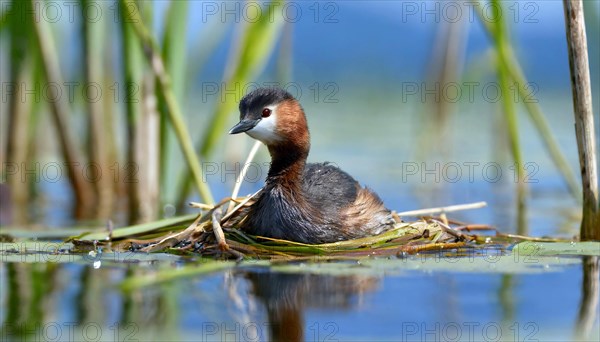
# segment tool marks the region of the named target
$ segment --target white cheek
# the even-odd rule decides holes
[[[255,127],[248,131],[246,133],[253,138],[258,140],[266,144],[271,144],[281,140],[282,138],[277,133],[276,122],[277,122],[276,118],[277,116],[274,107],[268,107],[272,110],[272,114],[269,117],[261,119],[259,123]]]

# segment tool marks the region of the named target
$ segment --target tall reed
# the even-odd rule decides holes
[[[241,90],[263,70],[267,60],[272,54],[283,23],[281,16],[275,15],[275,11],[281,8],[283,1],[269,1],[266,9],[256,21],[250,22],[243,22],[238,28],[242,31],[239,46],[233,51],[238,51],[232,67],[226,71],[226,75],[212,116],[205,128],[204,137],[195,148],[203,158],[209,158],[217,143],[225,133],[227,120],[234,111],[242,95]],[[178,207],[181,208],[190,191],[191,179],[189,170],[184,170],[178,189]],[[221,95],[226,91],[234,90],[236,97]]]
[[[60,149],[68,172],[68,177],[75,195],[76,217],[89,217],[94,209],[94,199],[91,185],[77,166],[84,162],[80,149],[81,145],[76,138],[71,127],[70,115],[71,109],[66,96],[59,96],[57,100],[48,102],[57,131]],[[59,85],[64,84],[61,73],[58,55],[54,41],[50,24],[47,20],[39,20],[41,7],[38,0],[32,0],[33,10],[26,12],[35,17],[31,20],[37,49],[40,53],[41,63],[45,84],[52,84]]]
[[[600,205],[598,185],[598,179],[595,128],[589,67],[586,32],[583,8],[583,2],[579,0],[563,0],[564,7],[569,59],[575,119],[575,130],[577,141],[582,179],[583,193],[583,215],[580,233],[582,240],[600,240]]]

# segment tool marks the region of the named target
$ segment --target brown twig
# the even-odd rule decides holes
[[[497,229],[489,225],[481,224],[470,224],[468,225],[464,225],[456,227],[454,227],[454,230],[458,230],[458,231],[462,230],[471,231],[497,231]]]
[[[457,239],[462,241],[466,240],[470,240],[470,238],[466,235],[460,232],[453,229],[449,226],[442,222],[435,220],[431,221],[439,225],[442,230],[443,231],[453,236]]]

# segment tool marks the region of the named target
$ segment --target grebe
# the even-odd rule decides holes
[[[310,137],[304,110],[296,99],[286,91],[276,88],[259,88],[246,95],[239,103],[240,122],[230,129],[229,134],[237,134],[243,132],[267,145],[272,160],[266,181],[255,202],[249,207],[247,218],[240,223],[242,229],[254,235],[312,244],[326,243],[363,237],[378,234],[393,227],[394,220],[390,211],[384,205],[379,197],[368,188],[364,188],[347,173],[328,163],[306,163],[310,147]]]

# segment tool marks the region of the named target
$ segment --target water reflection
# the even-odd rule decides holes
[[[139,289],[131,292],[121,292],[117,286],[123,279],[150,274],[155,270],[136,265],[95,268],[89,265],[46,263],[0,263],[1,323],[0,340],[94,340],[97,335],[106,340],[213,340],[234,336],[236,340],[271,340],[275,341],[324,340],[328,337],[343,339],[391,338],[408,340],[434,336],[443,340],[450,327],[460,327],[463,335],[481,339],[486,327],[497,328],[506,337],[525,336],[542,340],[553,337],[597,340],[599,317],[599,270],[598,257],[583,257],[581,266],[574,264],[560,272],[483,274],[465,274],[453,272],[432,275],[418,271],[396,276],[301,274],[297,273],[276,273],[267,268],[237,269],[209,276],[182,279]],[[424,294],[437,293],[430,300],[419,298]],[[253,327],[257,328],[260,338],[256,339]],[[226,310],[234,302],[235,311]],[[573,320],[562,322],[566,316]],[[568,330],[575,329],[574,335]]]
[[[266,308],[270,340],[279,341],[298,341],[305,340],[305,326],[304,311],[309,308],[318,308],[350,310],[359,307],[361,303],[360,299],[362,294],[376,290],[379,283],[379,278],[368,276],[342,276],[276,273],[262,272],[241,272],[241,276],[248,280],[251,285],[250,291],[251,297],[258,300]],[[319,333],[324,334],[337,332],[337,328],[332,322],[328,327],[326,321],[317,329]]]
[[[594,331],[594,327],[597,323],[598,315],[598,309],[600,297],[599,282],[600,277],[599,266],[599,261],[598,257],[592,256],[585,256],[582,261],[583,276],[582,283],[582,295],[580,303],[579,312],[577,321],[575,334],[578,339],[590,339],[590,338]]]

